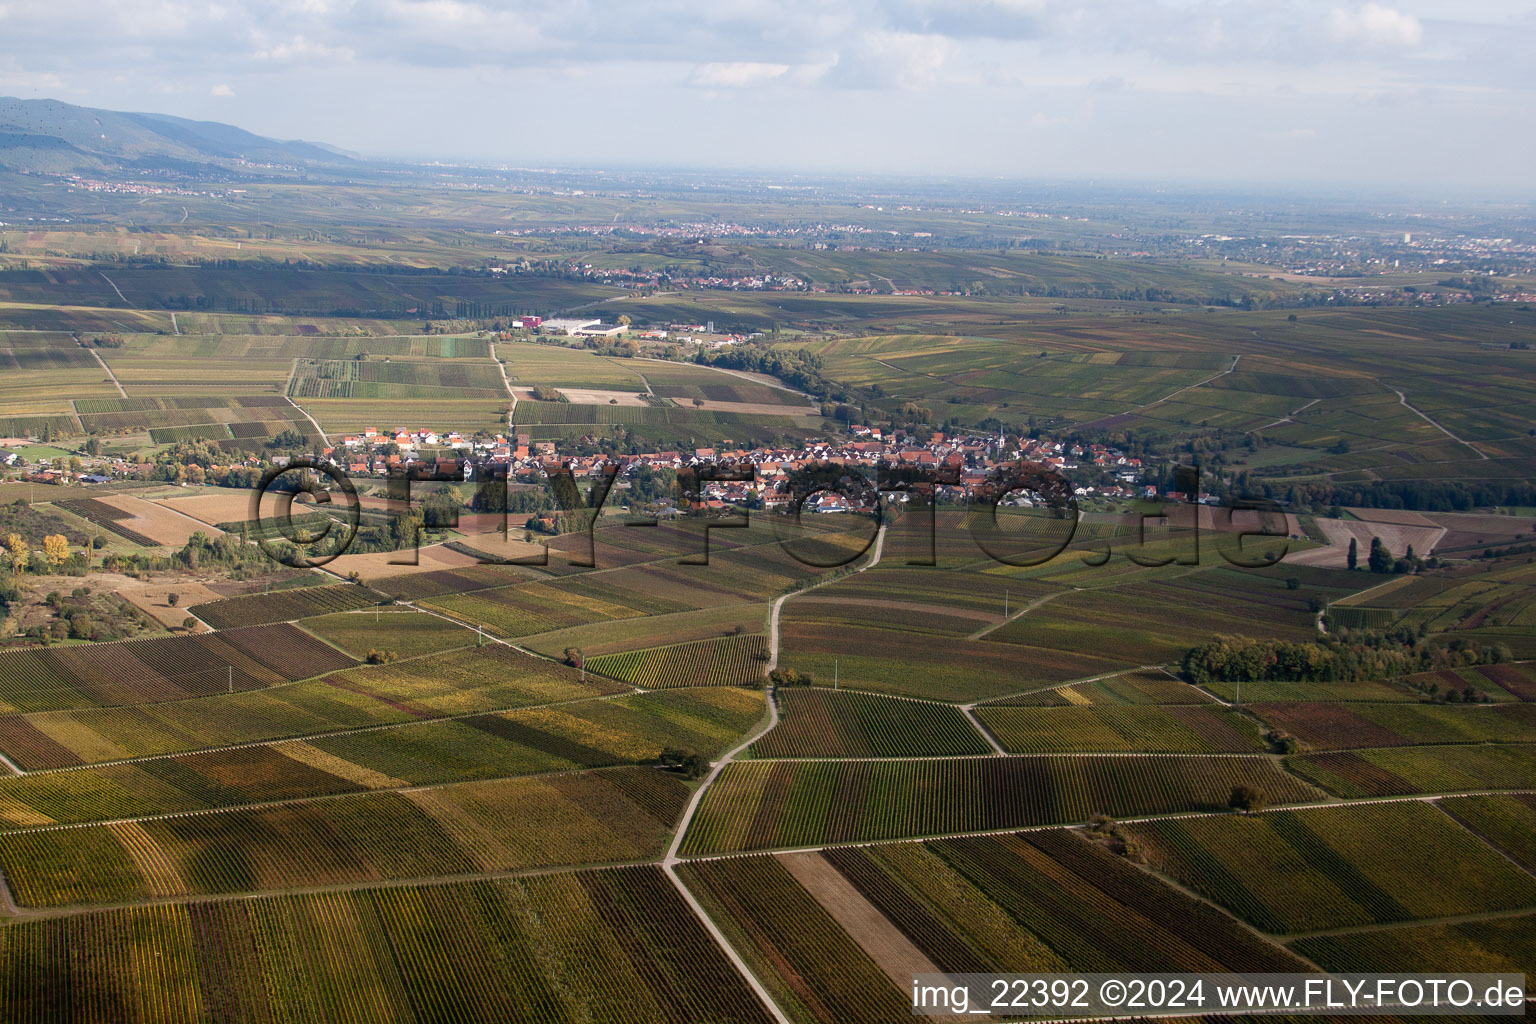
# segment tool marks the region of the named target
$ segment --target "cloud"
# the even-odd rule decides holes
[[[257,59],[279,62],[324,61],[351,61],[355,56],[354,51],[347,47],[331,46],[300,34],[293,36],[290,40],[257,50],[254,55]]]
[[[1423,25],[1417,17],[1376,3],[1368,3],[1351,11],[1334,7],[1327,18],[1327,35],[1336,42],[1376,48],[1409,48],[1418,46],[1423,38]]]
[[[696,68],[689,78],[691,84],[709,88],[746,88],[762,86],[783,78],[791,70],[788,64],[741,61],[709,63]]]
[[[212,87],[210,91],[211,96],[222,98],[231,98],[235,96],[234,90],[227,83],[221,83]]]
[[[846,88],[916,90],[930,88],[938,84],[949,60],[957,47],[945,36],[901,32],[875,31],[866,33],[838,52],[836,60],[823,78],[827,83]]]

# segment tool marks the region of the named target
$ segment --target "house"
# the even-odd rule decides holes
[[[17,465],[21,458],[17,453],[4,449],[0,449],[0,465],[9,466]]]

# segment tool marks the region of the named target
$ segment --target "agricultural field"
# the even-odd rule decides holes
[[[1010,707],[988,706],[976,709],[976,718],[1011,753],[1081,753],[1117,751],[1156,753],[1252,753],[1263,749],[1257,724],[1233,710],[1208,705],[1194,706],[1096,705],[1059,707]]]
[[[991,699],[1078,679],[1123,671],[1132,665],[1091,654],[1027,647],[1023,645],[953,639],[937,644],[931,635],[892,629],[859,628],[801,620],[787,620],[781,625],[784,647],[779,664],[824,681],[835,674],[849,687],[900,696],[934,700],[967,701]]]
[[[886,761],[754,761],[731,763],[707,791],[684,841],[683,852],[691,855],[953,834],[1085,821],[1095,814],[1122,816],[1209,810],[1224,807],[1234,785],[1250,785],[1265,791],[1275,802],[1302,802],[1316,798],[1316,792],[1259,757],[1130,756],[1100,757],[995,757]]]
[[[1162,670],[1136,670],[1089,681],[1044,689],[1021,695],[988,702],[989,707],[1048,707],[1116,705],[1201,705],[1210,703],[1210,698],[1199,689]]]
[[[762,695],[724,688],[640,695],[604,700],[575,688],[543,695],[566,700],[512,711],[426,720],[414,718],[364,729],[59,771],[43,771],[0,779],[0,829],[14,829],[170,814],[408,787],[649,763],[668,747],[715,756],[761,718]]]
[[[1438,969],[1435,964],[1455,963],[1471,970],[1530,974],[1533,965],[1532,950],[1536,948],[1536,914],[1455,924],[1438,924],[1370,930],[1301,939],[1291,943],[1292,949],[1327,970],[1342,972],[1430,972]]]
[[[258,649],[273,671],[295,679],[336,673],[294,685],[229,691],[215,683],[210,694],[128,706],[40,712],[0,717],[0,750],[27,769],[55,768],[361,728],[581,698],[625,689],[622,685],[598,679],[579,681],[576,671],[497,645],[442,654],[428,663],[412,662],[337,672],[354,661],[335,648],[290,625],[253,627],[177,639],[207,643],[215,653],[231,642]],[[229,667],[221,663],[198,671],[202,677],[229,676]]]
[[[57,507],[137,544],[145,546],[184,546],[194,534],[201,533],[210,538],[217,537],[222,531],[197,521],[163,505],[127,494],[117,494],[96,498],[67,499],[56,503]]]
[[[0,651],[0,715],[157,703],[268,687],[352,666],[354,660],[287,624],[230,629],[219,633],[150,638],[105,644]],[[0,732],[25,720],[0,716]]]
[[[1162,884],[1096,845],[1058,829],[1012,835],[842,848],[813,852],[703,860],[684,864],[681,874],[782,1005],[804,1021],[886,1021],[910,1011],[910,986],[913,973],[1181,970],[1298,971],[1301,962],[1215,910]]]
[[[1331,928],[1536,907],[1536,881],[1436,807],[1410,801],[1378,805],[1313,809],[1135,824],[1125,827],[1151,866],[1269,933],[1288,934]]]
[[[403,885],[232,900],[207,900],[95,912],[10,926],[0,964],[0,996],[14,1021],[98,1024],[129,1010],[147,1020],[326,1020],[360,1024],[383,1020],[503,1021],[513,1005],[529,1019],[558,1024],[598,1020],[659,1024],[708,1019],[723,1024],[768,1024],[772,1019],[658,867],[648,866],[443,884]]]
[[[1447,799],[1437,802],[1438,807],[1529,870],[1536,867],[1536,794],[1526,793],[1503,796],[1476,796]]]
[[[504,364],[508,378],[516,385],[544,384],[557,388],[566,387],[621,391],[645,392],[647,387],[639,369],[643,364],[628,360],[613,359],[558,344],[501,343],[496,346],[496,355]]]
[[[483,398],[503,399],[507,394],[499,370],[488,360],[361,360],[355,359],[298,359],[288,386],[288,396],[295,399],[336,398],[378,399]]]
[[[952,705],[821,688],[783,688],[774,695],[780,706],[779,724],[754,743],[750,755],[761,758],[914,757],[987,754],[991,748],[957,707]]]
[[[1342,797],[1357,798],[1432,793],[1530,788],[1536,776],[1536,745],[1522,743],[1507,744],[1450,745],[1364,749],[1332,753],[1319,753],[1287,758],[1287,768],[1317,786]]]
[[[279,394],[243,394],[215,395],[201,392],[196,395],[172,394],[166,396],[140,395],[123,398],[77,400],[73,405],[85,431],[111,435],[146,433],[152,444],[169,444],[182,441],[211,441],[224,451],[260,451],[272,435],[289,432],[312,436],[314,429],[302,413]]]
[[[20,906],[44,907],[116,902],[163,897],[263,891],[514,871],[557,865],[634,861],[658,854],[685,802],[687,789],[680,781],[651,769],[632,768],[525,779],[468,782],[395,793],[361,794],[269,807],[0,834],[0,865]]]
[[[1526,704],[1451,706],[1416,703],[1381,703],[1284,702],[1248,704],[1248,709],[1270,724],[1293,734],[1306,749],[1324,750],[1451,743],[1526,742],[1536,740],[1536,707]]]
[[[550,1024],[880,1024],[908,1016],[911,975],[922,972],[1533,970],[1536,919],[1536,477],[1528,242],[1490,243],[1530,226],[1506,211],[1418,212],[1408,244],[1394,199],[1367,215],[1160,194],[1133,217],[1121,186],[1018,197],[997,184],[860,203],[856,186],[666,185],[667,177],[455,169],[302,180],[276,163],[225,196],[205,185],[121,194],[10,172],[0,251],[0,443],[27,461],[2,473],[3,521],[35,550],[54,531],[96,563],[0,556],[0,897],[0,1019],[28,1021],[538,1021]],[[948,489],[930,523],[919,500],[885,502],[878,549],[875,516],[692,513],[668,498],[668,467],[746,456],[765,474],[877,450],[892,462],[953,469],[967,485],[1018,447],[1063,469],[1083,511],[1064,550],[1065,520],[1026,502],[997,516]],[[368,546],[312,573],[279,569],[249,553],[250,480],[299,445],[268,443],[288,432],[359,470]],[[374,462],[462,459],[449,442],[356,450],[341,440],[368,427],[466,434],[476,460],[517,463],[505,518],[478,500],[425,540],[414,566],[375,539],[392,524]],[[1190,649],[1226,634],[1334,650],[1404,653],[1405,678],[1190,683],[1178,674]],[[662,467],[626,478],[586,529],[548,511],[535,463],[569,459],[586,498],[593,453]],[[176,634],[100,643],[70,617],[122,598]],[[559,338],[506,325],[521,313],[631,319],[620,338]],[[1345,569],[1347,541],[1377,537],[1430,563]],[[36,461],[78,459],[114,478],[97,486],[47,486]],[[1497,260],[1419,264],[1443,234],[1498,247]],[[1267,542],[1226,507],[1245,494],[1278,503]],[[1332,238],[1380,262],[1314,275]],[[1198,465],[1199,506],[1148,497],[1183,489]],[[195,534],[219,538],[216,553],[178,552]]]
[[[382,596],[360,586],[344,585],[307,587],[264,594],[254,594],[191,606],[189,611],[217,630],[236,626],[282,622],[353,610],[377,604],[383,600]]]
[[[34,435],[46,428],[57,434],[71,434],[79,429],[70,400],[81,397],[107,397],[119,394],[94,355],[67,332],[37,333],[0,330],[0,436],[11,437]]]
[[[723,685],[728,686],[761,685],[767,654],[763,635],[743,635],[602,655],[587,661],[587,668],[648,690],[681,686]]]
[[[476,637],[460,625],[427,613],[395,608],[386,610],[375,608],[371,610],[332,613],[306,619],[302,626],[305,630],[361,659],[381,645],[404,660],[474,645]]]

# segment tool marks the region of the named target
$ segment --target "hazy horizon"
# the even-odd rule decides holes
[[[1421,0],[1390,3],[1113,2],[1084,9],[1046,0],[858,0],[835,6],[730,2],[707,5],[501,4],[481,0],[240,2],[212,7],[176,0],[130,0],[103,10],[64,0],[44,7],[0,5],[0,29],[13,44],[0,59],[0,93],[230,123],[273,138],[313,140],[376,157],[525,167],[743,170],[774,173],[1194,183],[1340,188],[1378,187],[1426,195],[1436,188],[1474,186],[1480,195],[1529,191],[1527,168],[1536,152],[1529,124],[1536,8],[1483,0],[1444,18]]]

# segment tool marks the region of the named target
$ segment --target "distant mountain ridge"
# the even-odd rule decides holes
[[[78,106],[51,99],[28,100],[0,96],[0,170],[64,173],[165,170],[192,173],[204,170],[237,168],[242,162],[337,170],[360,165],[357,157],[327,146],[301,141],[278,141],[218,122],[197,121],[160,114],[120,112]]]

